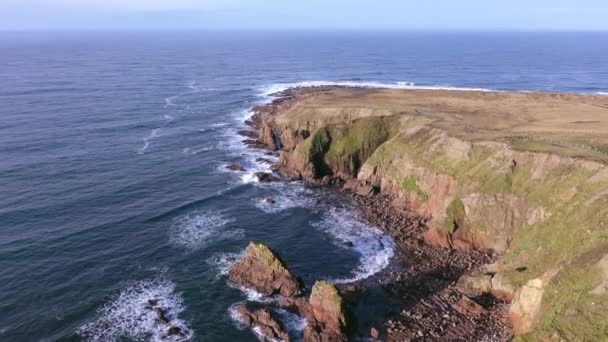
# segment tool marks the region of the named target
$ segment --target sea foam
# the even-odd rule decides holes
[[[396,82],[392,83],[374,82],[338,81],[301,81],[303,82],[285,83],[277,83],[259,88],[262,96],[268,96],[292,88],[316,87],[325,86],[337,86],[352,87],[375,88],[400,89],[440,90],[469,91],[477,91],[492,92],[497,90],[488,89],[486,88],[464,87],[443,86],[439,85],[434,86],[428,85],[420,85],[410,82]]]
[[[239,229],[227,230],[223,229],[225,225],[234,221],[234,219],[228,217],[223,213],[215,211],[196,211],[175,219],[170,231],[170,239],[174,244],[188,248],[193,250],[205,247],[211,242],[221,240],[233,239],[241,236],[245,233]]]
[[[137,340],[166,341],[185,341],[192,338],[193,332],[185,321],[178,317],[185,309],[181,295],[176,292],[175,285],[163,275],[151,280],[131,282],[107,303],[97,310],[96,318],[78,328],[77,332],[84,340],[93,342],[116,341],[126,338]],[[163,324],[159,321],[156,313],[151,309],[146,307],[149,300],[156,300],[158,307],[162,308],[166,317],[170,320],[170,324]],[[168,336],[167,331],[170,326],[179,327],[185,336]]]
[[[313,226],[331,235],[335,239],[336,245],[343,247],[347,243],[352,244],[352,248],[360,255],[360,261],[359,265],[353,272],[354,276],[352,278],[340,279],[335,279],[335,283],[347,283],[367,278],[377,273],[389,265],[390,261],[394,254],[395,244],[392,238],[386,235],[377,228],[368,225],[362,222],[356,214],[354,210],[345,208],[330,208],[323,214],[321,222],[313,222]]]

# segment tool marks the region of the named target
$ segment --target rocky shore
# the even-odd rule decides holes
[[[508,303],[485,293],[466,294],[460,288],[458,282],[463,275],[480,272],[483,266],[496,261],[494,253],[478,251],[463,251],[430,244],[425,241],[425,234],[428,230],[426,219],[405,208],[396,209],[394,202],[395,198],[389,194],[380,194],[377,188],[359,181],[351,175],[316,177],[299,168],[294,169],[287,161],[287,153],[283,153],[275,170],[286,180],[303,179],[312,186],[332,186],[348,194],[357,202],[367,222],[382,229],[393,237],[398,244],[399,250],[391,268],[367,280],[338,286],[339,291],[347,300],[348,305],[355,307],[360,297],[367,291],[366,287],[370,286],[378,288],[390,308],[382,317],[377,317],[375,323],[367,322],[368,326],[350,330],[350,337],[392,341],[467,340],[506,341],[513,337],[506,323]],[[331,89],[325,88],[291,89],[274,96],[278,97],[272,103],[254,108],[254,115],[248,123],[253,129],[240,133],[252,147],[263,147],[274,153],[293,150],[297,144],[308,138],[315,127],[309,126],[304,129],[289,130],[288,134],[277,134],[277,128],[269,119],[305,98]],[[305,341],[327,340],[317,335],[315,339],[307,329]],[[300,312],[308,310],[294,309],[292,304],[292,311]],[[268,179],[271,175],[264,175],[261,180]],[[348,340],[344,335],[336,340]],[[255,316],[248,312],[247,317]],[[256,130],[260,134],[254,137]]]
[[[608,115],[606,97],[586,95],[463,91],[376,89],[341,87],[311,87],[286,90],[275,95],[275,101],[254,108],[246,143],[280,157],[273,170],[285,180],[303,180],[312,186],[331,186],[350,194],[358,201],[365,218],[394,237],[400,249],[390,268],[359,283],[338,287],[347,305],[356,310],[358,301],[388,301],[381,322],[362,320],[349,336],[368,337],[399,341],[408,340],[604,340],[608,335],[608,204]],[[272,174],[258,175],[260,181],[277,181]]]

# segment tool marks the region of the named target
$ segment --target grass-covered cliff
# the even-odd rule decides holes
[[[505,298],[512,299],[509,320],[516,334],[527,340],[558,338],[569,340],[600,340],[608,338],[608,167],[608,97],[539,94],[379,90],[332,88],[295,98],[291,105],[268,117],[277,136],[289,141],[281,161],[281,170],[289,176],[316,179],[335,177],[345,179],[355,178],[393,196],[395,206],[412,210],[429,219],[430,230],[425,236],[428,242],[459,249],[492,249],[500,254],[499,262],[488,273],[477,276],[500,279],[501,289],[509,289]],[[488,281],[485,290],[491,292],[492,281]]]

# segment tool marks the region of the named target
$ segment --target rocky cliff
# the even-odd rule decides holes
[[[427,242],[455,249],[488,249],[500,254],[499,262],[484,272],[467,276],[479,291],[492,293],[510,301],[509,322],[516,335],[529,339],[599,340],[608,336],[608,266],[608,169],[605,164],[608,159],[608,99],[590,96],[535,94],[375,90],[352,88],[315,88],[286,91],[272,104],[256,109],[256,121],[263,130],[261,142],[274,149],[283,149],[278,170],[287,177],[325,183],[339,183],[356,180],[392,197],[395,207],[415,212],[428,219],[429,229],[424,236]],[[492,290],[492,283],[499,283],[501,291]]]

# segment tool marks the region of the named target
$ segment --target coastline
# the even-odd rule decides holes
[[[336,285],[349,304],[351,310],[355,311],[359,301],[372,291],[390,307],[383,316],[367,321],[365,326],[357,325],[355,338],[369,338],[371,328],[379,332],[381,338],[390,341],[441,339],[506,341],[512,339],[510,328],[505,324],[508,304],[501,300],[486,296],[480,296],[471,300],[457,288],[457,283],[461,276],[479,271],[485,265],[496,261],[496,254],[489,252],[477,251],[473,253],[444,248],[425,243],[424,236],[427,226],[424,218],[402,208],[396,211],[390,195],[376,193],[361,186],[356,180],[348,181],[325,178],[319,181],[311,178],[304,178],[306,185],[314,187],[331,187],[352,198],[366,223],[379,228],[396,241],[396,253],[388,266],[368,278]],[[297,103],[300,99],[335,87],[321,87],[291,88],[271,95],[274,99],[269,103],[252,108],[253,115],[245,123],[255,131],[240,131],[239,134],[248,140],[243,141],[251,147],[268,150],[276,157],[281,157],[281,147],[272,135],[266,120]],[[288,182],[295,179],[280,168],[280,160],[271,168]]]

